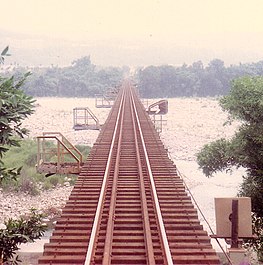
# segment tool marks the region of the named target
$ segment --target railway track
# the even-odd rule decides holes
[[[39,264],[147,264],[151,265],[158,264],[220,264],[219,260],[211,246],[210,239],[200,224],[196,210],[186,192],[182,181],[177,174],[176,167],[168,157],[163,145],[149,118],[129,81],[125,81],[106,122],[102,129],[80,174],[60,218],[57,222],[55,229],[49,243],[45,245],[44,254],[39,260]]]

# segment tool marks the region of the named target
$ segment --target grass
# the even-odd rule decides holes
[[[37,173],[36,169],[37,157],[37,143],[35,140],[27,139],[25,140],[21,140],[20,147],[11,147],[9,151],[5,155],[3,159],[5,166],[9,168],[18,167],[22,166],[21,173],[17,180],[5,179],[1,182],[1,188],[5,191],[10,191],[23,192],[31,195],[35,195],[39,194],[42,190],[46,190],[51,189],[59,185],[64,185],[65,182],[69,182],[72,186],[76,179],[76,175],[53,175],[49,177],[45,177],[45,175]],[[90,147],[82,145],[78,145],[77,147],[85,158],[89,155]]]

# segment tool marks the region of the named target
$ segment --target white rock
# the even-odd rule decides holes
[[[0,230],[5,230],[7,228],[5,224],[1,223],[0,224]]]

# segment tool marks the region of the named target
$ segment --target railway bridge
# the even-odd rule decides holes
[[[185,189],[182,179],[178,176],[176,167],[170,159],[150,119],[138,97],[131,82],[125,80],[122,86],[108,117],[80,173],[69,198],[57,222],[49,243],[45,244],[43,256],[38,260],[39,264],[108,264],[146,264],[150,265],[159,264],[187,264],[191,265],[202,264],[220,264],[219,260],[210,243],[210,238],[199,222],[197,212]]]

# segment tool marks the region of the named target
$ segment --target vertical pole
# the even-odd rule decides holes
[[[58,158],[57,164],[57,168],[60,169],[61,156],[60,149],[60,141],[59,143],[58,139],[56,139],[57,141],[57,160]]]
[[[42,150],[43,158],[43,162],[46,162],[47,161],[46,157],[47,159],[46,148],[46,144],[45,137],[43,137],[42,140]]]
[[[85,114],[85,125],[88,126],[89,124],[89,120],[88,122],[89,117],[88,114],[88,110],[86,109],[84,110]]]
[[[37,157],[37,165],[39,168],[40,164],[40,151],[41,153],[40,146],[40,138],[37,138],[37,144],[38,148]],[[1,265],[1,262],[0,264]]]
[[[232,224],[231,231],[231,248],[238,248],[238,201],[239,200],[236,199],[232,200],[232,216],[231,220]]]
[[[74,127],[76,125],[75,120],[75,107],[73,110],[73,121]]]

